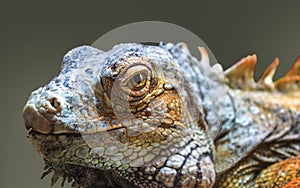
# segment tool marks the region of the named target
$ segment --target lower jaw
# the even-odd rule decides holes
[[[51,180],[51,186],[53,186],[59,178],[63,178],[61,186],[63,187],[65,180],[72,184],[72,187],[76,187],[93,188],[98,187],[113,188],[117,187],[124,188],[137,188],[137,186],[131,183],[126,179],[114,174],[112,171],[106,170],[102,170],[95,168],[86,167],[74,164],[66,163],[60,163],[48,162],[45,159],[46,167],[43,169],[47,170],[43,173],[42,178],[53,172]]]
[[[51,186],[53,186],[59,178],[63,179],[61,187],[64,183],[66,179],[67,179],[69,183],[72,183],[72,187],[84,187],[88,188],[101,187],[112,188],[116,187],[129,188],[134,188],[135,186],[131,184],[127,181],[126,180],[119,177],[114,176],[111,172],[107,171],[105,171],[93,168],[84,167],[77,165],[67,164],[63,164],[60,166],[56,164],[49,164],[49,162],[45,172],[43,173],[42,178],[47,175],[53,172],[51,180]]]

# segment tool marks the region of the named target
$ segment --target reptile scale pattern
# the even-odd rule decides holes
[[[300,181],[300,58],[298,58],[289,72],[282,78],[276,81],[272,79],[279,62],[278,58],[268,67],[258,82],[254,81],[254,69],[257,59],[256,55],[247,56],[224,72],[220,65],[210,66],[207,51],[200,46],[201,60],[197,59],[191,55],[186,44],[182,43],[174,44],[170,43],[155,45],[126,43],[117,45],[107,52],[88,46],[75,47],[64,56],[60,73],[47,84],[32,92],[23,110],[25,126],[29,131],[29,139],[45,161],[45,171],[42,177],[52,173],[51,185],[55,184],[62,177],[62,187],[66,181],[71,182],[73,187],[173,187],[184,188],[205,187],[209,188],[225,187],[229,188],[240,187],[297,187]]]

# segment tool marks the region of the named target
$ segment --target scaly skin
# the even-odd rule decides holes
[[[74,187],[264,187],[273,184],[280,186],[295,184],[299,175],[299,164],[295,156],[300,155],[300,122],[299,97],[296,93],[288,94],[270,90],[242,90],[224,82],[221,70],[208,64],[208,57],[204,49],[200,49],[202,56],[201,62],[191,56],[185,44],[170,44],[155,46],[136,44],[121,44],[106,53],[88,46],[75,48],[65,55],[62,65],[61,73],[48,84],[32,93],[24,109],[23,115],[27,129],[30,129],[29,137],[37,151],[43,156],[47,169],[43,176],[54,171],[51,184],[54,184],[59,177],[67,178],[72,181]],[[282,173],[281,165],[286,171],[288,178],[279,178],[277,170]],[[293,166],[289,165],[290,161],[296,164]]]
[[[219,177],[215,186],[216,187],[282,187],[289,179],[285,179],[286,175],[294,178],[300,175],[295,173],[296,170],[300,171],[298,158],[292,156],[299,156],[300,147],[299,142],[299,126],[300,120],[299,109],[289,105],[289,100],[294,100],[297,98],[287,98],[287,96],[282,96],[275,93],[270,93],[255,91],[238,91],[233,93],[240,95],[244,102],[249,99],[248,105],[244,105],[235,109],[242,112],[244,106],[248,106],[247,111],[251,112],[251,124],[248,125],[248,128],[258,122],[259,132],[256,132],[257,136],[252,136],[248,133],[243,134],[246,137],[238,137],[238,144],[249,139],[256,143],[260,138],[259,134],[263,131],[266,131],[267,135],[256,147],[252,152],[247,155],[231,169],[223,172]],[[232,140],[234,137],[228,137]],[[235,99],[239,99],[238,95]],[[296,101],[300,101],[299,97]],[[297,165],[289,165],[295,163]],[[283,179],[280,179],[281,175]]]

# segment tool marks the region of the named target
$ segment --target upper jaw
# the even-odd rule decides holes
[[[70,134],[84,132],[83,125],[85,125],[86,119],[80,114],[74,112],[78,111],[82,105],[80,95],[74,92],[69,91],[64,87],[60,85],[60,88],[57,88],[51,81],[51,83],[32,92],[23,110],[23,118],[25,122],[25,126],[27,130],[31,130],[39,133],[46,134]]]
[[[37,105],[35,101],[29,100],[25,106],[23,110],[23,116],[25,124],[26,129],[32,131],[43,134],[90,134],[103,132],[112,130],[123,129],[123,125],[120,123],[112,126],[105,126],[110,124],[105,120],[101,120],[96,117],[91,120],[87,120],[82,117],[78,117],[72,113],[68,114],[70,116],[63,117],[58,114],[54,113],[50,111],[53,107],[46,102],[42,107],[40,111],[39,105]]]
[[[62,126],[54,122],[52,122],[39,112],[38,111],[34,104],[26,104],[23,111],[23,117],[25,121],[25,126],[27,130],[30,130],[44,134],[54,134],[69,133],[73,133],[77,131],[75,131],[71,129],[66,126]],[[55,116],[54,114],[53,117]]]
[[[47,87],[42,87],[32,92],[23,110],[23,118],[25,122],[25,126],[27,130],[30,130],[44,134],[54,134],[69,133],[73,133],[76,131],[70,127],[62,122],[62,117],[60,117],[61,112],[66,106],[66,102],[63,96],[58,93],[47,90],[48,85]]]

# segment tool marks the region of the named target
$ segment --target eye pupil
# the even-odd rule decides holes
[[[147,77],[143,74],[135,74],[135,76],[134,74],[132,78],[131,76],[131,85],[132,83],[131,87],[130,85],[131,89],[138,90],[142,89],[145,86],[147,81]]]
[[[138,75],[134,75],[133,79],[136,84],[140,84],[142,80],[142,75],[140,74],[136,74]]]

